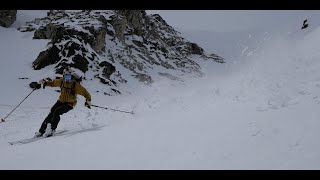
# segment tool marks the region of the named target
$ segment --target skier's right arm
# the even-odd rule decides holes
[[[52,87],[59,87],[61,84],[62,79],[55,79],[57,80],[49,81],[42,80],[41,79],[40,84],[43,84],[43,87],[47,86]]]

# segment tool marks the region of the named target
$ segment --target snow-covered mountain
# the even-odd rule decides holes
[[[125,88],[131,93],[123,93],[118,96],[106,96],[99,92],[105,92],[109,87],[101,84],[99,80],[84,81],[83,84],[93,96],[92,104],[120,110],[135,111],[135,115],[97,108],[89,109],[83,106],[84,99],[79,96],[77,108],[62,116],[57,130],[69,130],[69,134],[41,140],[28,144],[11,146],[8,142],[31,137],[37,131],[59,94],[50,88],[37,90],[26,99],[0,126],[0,169],[320,169],[320,142],[316,139],[319,135],[320,79],[320,45],[320,27],[310,22],[317,22],[320,16],[306,13],[299,18],[279,19],[273,23],[284,29],[278,32],[273,25],[263,27],[264,31],[251,29],[246,32],[220,32],[219,39],[213,39],[215,32],[182,32],[181,36],[198,44],[206,51],[218,54],[225,58],[225,63],[217,63],[213,61],[205,61],[198,55],[190,56],[198,64],[204,76],[192,79],[188,75],[180,76],[181,70],[173,71],[172,76],[179,76],[179,81],[165,78],[155,78],[153,83],[144,87],[137,81],[128,81]],[[39,54],[51,39],[33,39],[35,32],[22,32],[17,29],[35,17],[45,17],[47,12],[33,11],[17,11],[17,21],[8,28],[0,28],[0,48],[2,56],[0,71],[1,94],[0,99],[0,114],[3,118],[31,92],[28,82],[38,80],[43,77],[56,75],[53,67],[47,66],[40,70],[33,70],[32,65]],[[308,28],[300,30],[306,15],[310,23]],[[130,77],[131,73],[119,68],[122,77]],[[301,25],[296,28],[289,22],[296,22]],[[241,42],[243,46],[238,46],[234,43]],[[147,68],[152,77],[152,69]]]
[[[98,79],[102,83],[111,86],[110,90],[102,93],[110,95],[120,93],[124,90],[119,88],[119,84],[129,82],[134,77],[143,83],[150,84],[159,76],[178,79],[175,75],[179,71],[181,76],[185,74],[198,76],[202,76],[201,68],[196,61],[192,60],[192,55],[197,55],[206,60],[210,59],[213,61],[224,63],[223,59],[215,54],[207,55],[200,46],[179,36],[179,32],[175,30],[169,25],[158,14],[147,15],[145,11],[125,10],[101,10],[85,11],[50,10],[44,18],[38,18],[19,27],[18,30],[22,32],[34,32],[33,39],[49,39],[51,40],[46,47],[33,62],[33,66],[35,70],[40,70],[47,66],[53,67],[54,71],[57,75],[62,74],[63,69],[68,66],[78,70],[78,74],[82,75],[85,80],[91,80]]]

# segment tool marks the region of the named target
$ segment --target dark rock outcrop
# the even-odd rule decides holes
[[[52,46],[52,47],[45,51],[40,52],[40,53],[37,58],[33,63],[33,67],[36,71],[37,70],[41,69],[49,65],[54,64],[58,62],[60,58],[59,56],[60,50],[56,47],[58,46]]]
[[[100,63],[99,66],[102,67],[103,67],[102,75],[109,79],[110,79],[110,76],[114,73],[116,69],[115,66],[114,66],[110,63],[106,61],[104,61]]]
[[[6,28],[11,26],[16,20],[17,10],[0,10],[0,26],[5,27],[6,27]]]

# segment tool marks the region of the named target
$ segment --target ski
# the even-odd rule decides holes
[[[9,144],[13,145],[18,144],[25,144],[29,143],[43,139],[53,137],[53,136],[48,137],[44,137],[42,136],[40,137],[34,137],[20,140],[16,141],[9,142]],[[63,130],[55,132],[54,136],[61,134],[62,133],[67,132],[67,130]]]
[[[94,131],[99,130],[106,125],[102,125],[104,126],[99,126],[87,128],[82,129],[78,130],[64,130],[56,131],[54,135],[49,137],[45,137],[41,136],[42,137],[36,137],[24,139],[16,141],[12,141],[8,143],[11,145],[22,144],[25,144],[37,141],[43,139],[49,138],[57,136],[67,135],[71,136],[76,134],[90,131]]]

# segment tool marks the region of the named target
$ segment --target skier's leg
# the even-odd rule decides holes
[[[55,130],[57,127],[60,120],[60,115],[61,115],[68,112],[69,111],[73,109],[74,108],[68,105],[69,104],[65,104],[61,106],[56,109],[55,110],[53,113],[53,117],[51,121],[51,126],[52,130]]]
[[[52,117],[53,119],[53,114],[56,109],[62,105],[64,104],[59,101],[57,101],[53,106],[50,111],[50,112],[43,122],[39,130],[39,131],[42,135],[45,131],[47,126],[47,123],[51,123]]]

